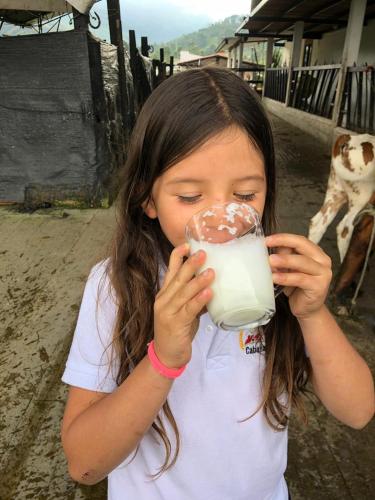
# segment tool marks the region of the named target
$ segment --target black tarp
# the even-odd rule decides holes
[[[23,202],[25,189],[31,189],[34,185],[48,193],[49,187],[54,194],[61,188],[94,206],[98,205],[103,197],[107,197],[117,163],[111,156],[110,140],[118,142],[120,116],[116,113],[111,117],[107,116],[110,96],[104,90],[100,43],[88,33],[71,31],[0,39],[0,201]],[[118,130],[112,139],[112,129]]]

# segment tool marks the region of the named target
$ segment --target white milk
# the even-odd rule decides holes
[[[213,297],[206,307],[214,323],[222,328],[233,329],[244,327],[254,327],[267,323],[275,311],[275,304],[274,291],[271,270],[269,263],[267,249],[265,245],[264,237],[250,235],[221,244],[215,244],[204,241],[198,242],[194,240],[189,241],[192,254],[202,248],[207,254],[205,263],[199,271],[202,271],[209,267],[215,270],[215,278],[211,286],[213,293]]]

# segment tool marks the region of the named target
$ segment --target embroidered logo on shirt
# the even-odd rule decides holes
[[[262,335],[257,329],[252,332],[248,330],[241,330],[239,333],[239,341],[240,347],[244,352],[244,353],[248,355],[256,353],[261,353],[265,351],[264,337]]]

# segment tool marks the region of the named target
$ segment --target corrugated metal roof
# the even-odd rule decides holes
[[[237,36],[232,36],[234,37],[227,37],[222,39],[216,49],[216,52],[219,52],[223,50],[231,50],[241,42],[241,38]],[[258,38],[251,38],[250,36],[243,39],[248,43],[253,42],[258,42],[263,41],[257,37]],[[268,37],[264,37],[264,41],[266,41]]]

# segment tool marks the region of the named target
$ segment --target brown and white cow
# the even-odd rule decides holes
[[[318,213],[311,219],[310,224],[308,238],[318,244],[327,228],[333,220],[341,207],[348,202],[348,211],[336,228],[337,236],[337,243],[341,262],[343,261],[349,245],[353,230],[353,222],[356,216],[369,201],[375,189],[375,136],[367,134],[353,135],[345,134],[339,136],[335,142],[332,152],[331,169],[324,202]]]

